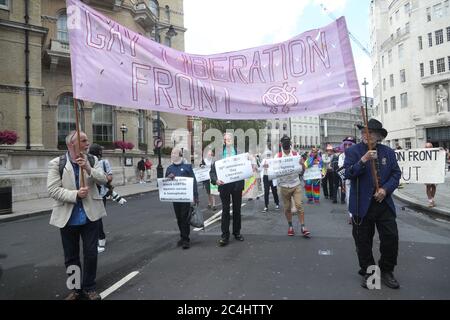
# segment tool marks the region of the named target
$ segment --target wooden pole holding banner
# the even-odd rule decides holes
[[[84,157],[83,153],[81,151],[80,131],[79,124],[79,117],[78,112],[77,99],[73,98],[74,104],[75,114],[76,126],[77,142],[79,151],[80,149],[80,154],[76,156]],[[80,167],[80,187],[84,187],[85,185],[84,172],[83,168]]]
[[[369,151],[373,150],[374,148],[373,142],[369,135],[368,122],[367,114],[366,114],[363,106],[361,106],[361,112],[364,123],[365,129],[365,133],[367,138],[368,148]],[[379,188],[377,171],[376,168],[375,163],[373,159],[371,159],[370,162],[370,167],[373,179],[374,179],[374,183],[376,190],[377,192]]]

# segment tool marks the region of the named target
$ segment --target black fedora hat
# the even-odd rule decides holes
[[[380,133],[385,139],[388,134],[388,133],[386,129],[384,129],[382,123],[375,119],[370,119],[368,122],[368,129],[372,131],[376,131]],[[357,126],[360,130],[365,128],[365,126],[361,125],[358,124]]]

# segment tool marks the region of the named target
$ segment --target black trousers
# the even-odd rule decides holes
[[[322,186],[324,194],[324,195],[326,198],[331,197],[334,201],[336,198],[336,193],[334,187],[334,173],[331,171],[327,171],[325,176],[322,180]]]
[[[233,215],[233,224],[232,229],[234,235],[240,234],[241,224],[241,212],[242,194],[242,190],[238,188],[235,188],[234,183],[230,183],[230,184],[222,186],[220,192],[220,196],[222,204],[222,211],[221,224],[222,238],[229,239],[230,235],[229,227],[230,225],[230,203],[232,199]]]
[[[264,191],[264,195],[265,207],[268,207],[269,201],[269,197],[270,189],[271,189],[275,204],[278,205],[279,205],[279,198],[277,192],[277,187],[273,185],[273,182],[269,180],[267,175],[264,175],[263,178]]]
[[[102,219],[100,219],[99,222],[99,240],[103,240],[107,237],[106,236],[104,232],[104,229]],[[104,196],[102,200],[105,208],[106,208],[106,196]]]
[[[345,188],[345,184],[340,177],[338,173],[333,172],[334,180],[334,193],[332,197],[332,199],[337,201],[338,198],[339,200],[339,187],[341,187],[340,198],[341,203],[345,203],[345,194],[344,190]]]
[[[176,202],[174,202],[173,205],[180,233],[181,240],[190,241],[189,237],[190,233],[189,212],[190,214],[190,203]]]
[[[95,290],[96,283],[97,259],[97,246],[99,230],[99,224],[97,220],[93,222],[89,221],[84,225],[78,226],[66,226],[60,229],[64,253],[65,263],[66,268],[73,265],[77,265],[82,270],[82,276],[81,289],[88,291]],[[81,268],[80,255],[80,236],[83,243],[83,268]]]
[[[373,200],[366,215],[362,220],[357,216],[354,217],[352,234],[355,241],[360,268],[364,271],[370,266],[375,264],[372,252],[373,239],[375,232],[375,225],[379,234],[380,242],[380,250],[381,256],[378,265],[382,272],[392,272],[397,263],[398,249],[398,231],[395,216],[385,201],[379,203]]]

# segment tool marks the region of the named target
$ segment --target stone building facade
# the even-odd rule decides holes
[[[44,0],[40,1],[18,0],[0,0],[0,63],[2,67],[0,74],[0,130],[12,130],[18,132],[19,140],[12,146],[0,145],[0,179],[9,179],[13,187],[14,200],[45,196],[45,189],[46,168],[48,160],[60,154],[65,147],[64,138],[67,133],[75,128],[75,114],[73,106],[70,60],[67,25],[66,2],[62,0]],[[157,135],[156,112],[104,105],[81,101],[80,121],[81,129],[87,133],[91,141],[105,146],[105,154],[112,163],[116,172],[123,174],[115,179],[117,184],[135,181],[134,167],[122,168],[122,150],[114,150],[113,141],[124,140],[133,143],[134,149],[127,151],[127,156],[134,158],[134,164],[143,155],[153,156],[153,142]],[[85,3],[117,22],[132,30],[180,51],[184,51],[184,33],[183,0],[84,0]],[[165,113],[160,113],[161,137],[165,146],[172,147],[171,133],[175,130],[192,126],[192,120],[185,116]],[[120,129],[124,123],[128,129],[124,136]],[[166,33],[171,26],[176,35]]]

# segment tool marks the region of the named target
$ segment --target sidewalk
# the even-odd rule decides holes
[[[3,222],[12,221],[29,217],[37,215],[50,213],[54,202],[52,198],[43,198],[37,199],[15,202],[13,204],[13,213],[5,215],[0,215],[0,223]],[[115,187],[114,191],[124,197],[131,195],[148,192],[155,191],[157,190],[156,183],[156,178],[149,183],[143,184],[138,183]]]
[[[438,184],[435,197],[435,202],[436,206],[433,208],[428,208],[428,199],[426,193],[426,188],[424,184],[404,184],[403,188],[397,189],[394,193],[394,197],[395,197],[415,207],[425,211],[429,213],[444,216],[450,218],[450,172],[447,172],[444,184]]]

